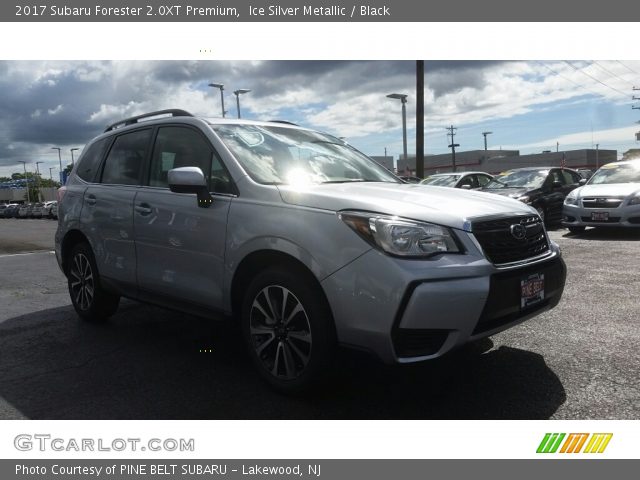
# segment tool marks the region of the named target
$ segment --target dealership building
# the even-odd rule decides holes
[[[510,169],[526,167],[541,167],[560,166],[564,165],[570,168],[586,168],[595,170],[604,164],[613,162],[617,160],[617,150],[586,149],[573,150],[520,155],[519,150],[477,150],[456,152],[456,171],[481,171],[494,174]],[[453,170],[451,153],[435,155],[425,155],[424,160],[424,168],[425,176],[436,173],[445,173]],[[400,158],[397,162],[397,173],[404,175],[415,175],[416,169],[416,158],[413,156],[406,159]]]

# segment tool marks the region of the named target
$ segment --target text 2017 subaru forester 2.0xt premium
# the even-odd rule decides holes
[[[364,155],[333,136],[281,122],[198,119],[181,110],[167,110],[124,120],[111,126],[86,146],[65,187],[61,187],[56,238],[56,257],[67,278],[72,302],[80,318],[101,320],[116,312],[120,295],[204,316],[218,312],[240,321],[251,356],[261,374],[275,387],[285,390],[304,389],[324,373],[338,344],[369,350],[387,363],[410,363],[439,357],[461,344],[501,331],[556,305],[563,291],[566,271],[558,246],[550,241],[536,211],[518,201],[489,194],[406,184]]]

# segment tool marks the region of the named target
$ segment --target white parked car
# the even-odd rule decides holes
[[[571,232],[576,233],[583,231],[587,226],[598,227],[633,227],[640,228],[640,159],[629,161],[617,162],[604,165],[591,177],[585,185],[570,192],[565,200],[563,208],[563,223]]]

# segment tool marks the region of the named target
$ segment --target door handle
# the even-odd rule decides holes
[[[152,211],[151,207],[147,204],[141,204],[135,206],[135,211],[144,216],[148,215],[152,213]]]
[[[86,203],[90,205],[95,205],[97,201],[96,197],[92,194],[91,194],[86,197]]]

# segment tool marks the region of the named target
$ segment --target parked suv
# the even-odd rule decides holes
[[[558,304],[564,287],[566,270],[558,246],[551,241],[534,209],[516,200],[474,192],[406,184],[378,164],[336,137],[286,123],[197,118],[182,110],[169,110],[127,119],[113,125],[86,146],[59,197],[59,224],[56,235],[56,257],[67,279],[71,299],[78,315],[85,320],[102,320],[115,313],[121,296],[210,317],[217,313],[240,322],[250,355],[262,376],[281,391],[308,388],[327,372],[338,344],[371,351],[387,363],[412,363],[436,358],[465,343],[507,329]]]

